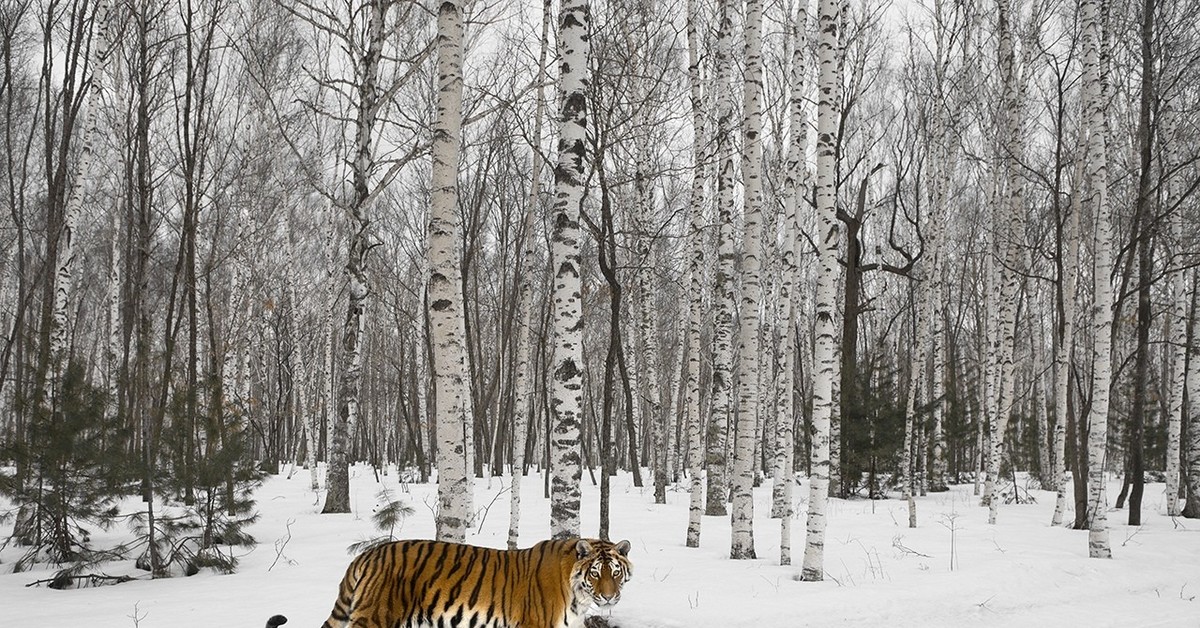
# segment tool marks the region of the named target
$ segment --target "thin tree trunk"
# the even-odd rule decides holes
[[[686,547],[699,547],[704,495],[702,480],[703,433],[700,409],[701,363],[701,338],[704,308],[702,296],[707,248],[704,209],[706,146],[705,110],[700,70],[699,11],[698,0],[687,0],[687,29],[692,137],[692,184],[690,192],[689,274],[686,364],[686,416],[690,486],[689,520],[686,537]]]
[[[1000,73],[1003,84],[1003,127],[1004,146],[1001,160],[1007,182],[998,198],[997,208],[1001,232],[997,242],[999,254],[1004,257],[999,269],[1003,279],[1000,288],[999,318],[993,344],[997,345],[994,354],[996,384],[988,402],[993,403],[988,477],[990,489],[986,498],[989,506],[988,524],[995,524],[998,517],[1000,481],[999,473],[1014,400],[1014,369],[1015,331],[1020,289],[1020,240],[1023,233],[1023,185],[1018,163],[1023,152],[1021,91],[1014,45],[1015,14],[1008,0],[999,0],[1000,45]]]
[[[748,0],[746,4],[745,48],[746,74],[744,85],[744,116],[742,165],[744,200],[744,247],[741,259],[743,278],[740,298],[738,426],[734,454],[731,559],[751,559],[756,557],[753,536],[753,496],[755,437],[761,375],[758,371],[759,351],[759,303],[761,299],[760,270],[762,263],[762,185],[761,178],[762,156],[761,123],[762,97],[762,0]]]
[[[712,400],[708,430],[706,516],[724,516],[728,514],[726,503],[728,495],[727,443],[728,425],[732,403],[733,350],[732,345],[736,253],[733,246],[734,168],[732,77],[733,0],[718,0],[718,30],[716,48],[716,123],[715,136],[717,163],[718,258],[714,290],[715,312],[713,341],[714,355],[712,378]]]
[[[1180,457],[1183,417],[1183,400],[1186,383],[1187,363],[1187,318],[1188,296],[1184,269],[1177,269],[1172,273],[1170,283],[1172,299],[1169,345],[1172,357],[1170,383],[1168,387],[1169,401],[1167,425],[1166,474],[1167,516],[1179,516],[1182,512],[1179,498],[1180,478]],[[1169,103],[1162,113],[1163,143],[1168,156],[1163,171],[1177,163],[1177,149],[1174,140],[1178,114]],[[1171,241],[1175,251],[1183,251],[1184,228],[1184,213],[1181,208],[1176,208],[1171,218]],[[1175,207],[1178,187],[1176,176],[1167,180],[1167,207]]]
[[[1076,293],[1079,273],[1080,233],[1080,220],[1082,209],[1084,170],[1083,152],[1085,135],[1081,130],[1079,137],[1075,173],[1075,190],[1072,195],[1063,238],[1066,246],[1066,257],[1060,261],[1059,298],[1058,352],[1055,357],[1055,429],[1054,446],[1056,503],[1051,525],[1061,525],[1067,508],[1068,462],[1066,454],[1067,426],[1069,422],[1071,365],[1075,344],[1075,321],[1077,302]]]
[[[829,465],[829,419],[832,412],[832,380],[835,371],[834,324],[837,265],[838,222],[835,195],[836,141],[835,136],[839,115],[837,100],[840,89],[840,73],[836,56],[841,27],[842,7],[837,0],[820,0],[818,24],[818,60],[819,66],[818,97],[817,170],[816,182],[818,263],[816,297],[816,329],[812,392],[813,405],[812,428],[812,465],[805,551],[801,579],[807,581],[823,581],[823,555],[826,520],[825,508],[828,497]]]
[[[517,549],[519,540],[521,484],[524,473],[526,438],[530,423],[529,398],[531,385],[530,368],[530,357],[532,337],[532,270],[530,266],[534,259],[534,239],[532,233],[536,212],[540,205],[540,184],[543,166],[541,143],[545,107],[546,61],[549,45],[549,32],[552,19],[552,0],[544,0],[539,55],[534,127],[532,141],[531,186],[518,244],[519,256],[515,271],[518,278],[518,328],[513,425],[513,459],[511,477],[510,521],[507,544],[509,549]]]
[[[1188,354],[1186,384],[1188,401],[1187,440],[1185,452],[1186,461],[1186,475],[1185,480],[1187,492],[1185,504],[1182,510],[1182,515],[1187,518],[1200,519],[1200,341],[1200,330],[1198,306],[1200,302],[1200,271],[1193,269],[1192,274],[1191,299],[1191,310],[1188,323],[1189,329],[1187,341]]]
[[[794,319],[796,298],[793,287],[796,281],[796,250],[799,230],[797,208],[807,186],[804,162],[807,151],[807,128],[804,117],[803,88],[807,17],[807,0],[800,0],[796,15],[790,17],[787,33],[792,47],[791,64],[789,71],[789,140],[786,160],[783,208],[783,228],[782,265],[779,298],[781,315],[778,324],[780,339],[779,368],[780,374],[776,399],[775,451],[773,468],[772,517],[782,517],[781,565],[790,565],[791,500],[788,494],[789,485],[794,484],[793,470],[794,435],[792,431],[795,420],[794,400],[796,335]]]
[[[349,472],[349,455],[359,415],[365,308],[368,290],[366,258],[371,246],[369,242],[370,208],[369,174],[372,160],[371,140],[376,119],[378,97],[377,80],[385,33],[385,18],[388,5],[385,0],[374,0],[370,3],[367,30],[367,48],[361,61],[362,80],[359,85],[352,176],[353,197],[347,210],[351,217],[351,231],[348,260],[346,268],[348,303],[342,330],[342,365],[338,395],[338,416],[333,422],[334,427],[331,441],[326,500],[322,513],[350,513]]]
[[[1157,222],[1151,215],[1155,192],[1152,178],[1154,139],[1151,117],[1153,108],[1157,106],[1155,91],[1154,25],[1156,10],[1156,0],[1144,0],[1142,4],[1141,49],[1142,63],[1138,134],[1140,164],[1136,214],[1138,223],[1135,227],[1138,262],[1138,297],[1134,385],[1130,423],[1129,442],[1130,472],[1127,476],[1132,484],[1129,505],[1128,525],[1141,525],[1141,508],[1144,489],[1144,429],[1149,383],[1149,353],[1151,318],[1151,293],[1154,271],[1153,240]]]
[[[1082,0],[1080,9],[1084,59],[1082,88],[1085,107],[1085,122],[1089,138],[1086,159],[1090,191],[1086,203],[1095,220],[1095,258],[1093,267],[1094,291],[1091,319],[1094,337],[1093,352],[1092,402],[1089,415],[1088,476],[1089,556],[1093,558],[1111,558],[1106,518],[1105,475],[1110,387],[1112,375],[1111,343],[1113,290],[1111,283],[1112,255],[1112,223],[1107,201],[1107,164],[1106,119],[1101,61],[1103,0]]]

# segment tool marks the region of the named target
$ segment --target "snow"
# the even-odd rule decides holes
[[[1001,506],[998,525],[991,526],[970,485],[953,487],[951,492],[917,498],[919,528],[906,528],[907,514],[903,501],[829,500],[824,583],[795,582],[803,554],[804,514],[793,522],[793,566],[779,566],[780,522],[769,518],[770,485],[756,489],[754,537],[758,560],[729,561],[730,527],[728,517],[704,517],[700,549],[685,548],[688,496],[684,490],[669,490],[667,505],[654,505],[652,487],[636,488],[624,473],[613,480],[613,538],[632,541],[633,577],[608,621],[623,628],[692,628],[742,626],[1117,626],[1200,627],[1200,521],[1165,517],[1163,485],[1147,485],[1142,527],[1125,526],[1125,512],[1110,513],[1112,561],[1087,558],[1087,532],[1049,527],[1054,501],[1052,492],[1032,491],[1038,503]],[[25,586],[53,570],[0,575],[0,608],[23,625],[143,628],[222,625],[259,627],[274,613],[287,615],[290,626],[318,626],[327,616],[349,557],[347,545],[376,535],[369,519],[380,488],[371,469],[355,466],[351,478],[353,515],[323,515],[306,472],[270,478],[257,494],[262,516],[252,529],[260,545],[242,556],[239,572],[230,576],[204,572],[195,576],[65,591]],[[477,521],[468,534],[469,543],[503,548],[508,524],[507,479],[476,480]],[[396,533],[403,538],[432,538],[436,485],[402,484],[392,472],[383,483],[417,510]],[[524,478],[522,547],[530,545],[548,534],[549,508],[539,474]],[[583,533],[594,533],[598,524],[598,490],[584,477]],[[141,574],[128,562],[113,565],[106,573]],[[0,554],[5,573],[18,554],[11,546]],[[98,544],[120,532],[97,533]],[[1110,500],[1120,485],[1110,484]],[[951,570],[952,535],[955,564]]]

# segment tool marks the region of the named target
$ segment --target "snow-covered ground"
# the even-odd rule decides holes
[[[755,561],[729,561],[730,524],[726,517],[704,517],[701,548],[685,548],[688,493],[671,490],[666,506],[653,504],[652,489],[634,488],[628,474],[614,480],[612,537],[630,539],[635,572],[609,622],[624,628],[851,626],[1045,626],[1200,627],[1200,521],[1166,518],[1162,484],[1148,486],[1142,527],[1126,527],[1124,511],[1109,513],[1114,560],[1088,559],[1086,532],[1049,527],[1054,495],[1036,490],[1037,504],[1003,506],[998,525],[988,525],[970,485],[918,499],[919,528],[909,530],[903,501],[831,500],[829,510],[824,583],[795,582],[797,566],[779,566],[780,522],[768,518],[769,485],[756,490]],[[288,627],[317,626],[326,618],[348,560],[347,545],[375,535],[370,521],[379,487],[369,469],[357,466],[352,473],[353,515],[319,515],[319,499],[307,488],[308,473],[270,478],[257,494],[263,518],[251,529],[261,544],[242,557],[239,574],[212,574],[69,591],[24,586],[50,572],[7,573],[16,555],[11,547],[0,556],[0,607],[15,624],[46,627],[145,628],[192,626],[260,626],[276,612],[290,617]],[[468,539],[475,544],[504,547],[510,502],[501,479],[477,480],[475,501],[480,516]],[[397,536],[432,538],[435,485],[401,485],[393,472],[384,483],[416,508]],[[538,475],[523,482],[523,547],[546,537],[548,530],[548,507]],[[595,534],[598,522],[597,491],[584,475],[584,534]],[[793,561],[798,566],[803,557],[804,514],[793,522]],[[107,573],[136,573],[130,564],[118,564]]]

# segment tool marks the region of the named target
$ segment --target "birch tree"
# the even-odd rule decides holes
[[[717,167],[717,265],[714,286],[714,325],[713,338],[712,397],[707,435],[707,490],[705,514],[712,516],[727,516],[727,439],[729,415],[731,411],[733,350],[732,345],[734,298],[734,276],[736,265],[736,254],[733,243],[734,180],[732,73],[733,8],[731,0],[719,0],[717,7],[718,24],[715,59],[716,70],[716,119],[714,133]]]
[[[988,461],[986,501],[989,507],[989,524],[995,524],[998,514],[999,472],[1004,440],[1012,413],[1014,394],[1014,363],[1016,319],[1020,288],[1019,268],[1024,208],[1022,175],[1018,166],[1023,153],[1021,88],[1015,49],[1016,14],[1008,0],[1000,0],[998,4],[999,20],[999,72],[1002,85],[1002,108],[999,129],[1002,144],[999,168],[995,176],[1006,179],[996,187],[1000,190],[995,208],[999,230],[995,245],[996,254],[1001,261],[992,267],[999,277],[999,298],[996,333],[993,337],[993,389],[989,396],[990,430],[990,455]]]
[[[1180,478],[1180,458],[1184,405],[1184,393],[1187,381],[1187,346],[1188,336],[1187,323],[1188,293],[1184,271],[1178,268],[1170,277],[1171,304],[1169,345],[1171,353],[1171,380],[1167,391],[1169,396],[1167,424],[1167,438],[1165,480],[1168,516],[1180,516],[1182,511],[1179,498]],[[1177,122],[1177,113],[1169,103],[1162,113],[1162,126],[1167,156],[1164,172],[1177,162],[1175,143],[1171,142]],[[1183,250],[1183,241],[1185,226],[1184,213],[1181,208],[1176,208],[1170,220],[1170,239],[1174,244],[1175,250]],[[1178,184],[1173,176],[1167,183],[1166,197],[1168,206],[1173,206],[1176,199]]]
[[[689,96],[691,109],[692,151],[692,177],[689,202],[689,214],[688,314],[686,334],[686,395],[685,408],[690,486],[689,519],[686,537],[686,547],[699,547],[702,517],[704,510],[704,496],[702,474],[703,457],[702,420],[700,413],[701,337],[704,313],[702,294],[707,251],[705,209],[705,194],[706,132],[704,98],[701,75],[700,26],[699,0],[688,0],[686,20],[688,51]]]
[[[1075,323],[1077,308],[1076,296],[1079,272],[1080,237],[1084,174],[1083,150],[1077,150],[1074,178],[1077,190],[1072,195],[1065,223],[1063,236],[1065,253],[1059,260],[1058,302],[1059,318],[1056,332],[1057,338],[1054,370],[1055,400],[1054,452],[1056,503],[1051,525],[1061,525],[1067,506],[1068,468],[1066,456],[1067,427],[1070,391],[1070,370],[1075,344]],[[1085,148],[1085,135],[1081,129],[1078,141],[1078,149]]]
[[[518,246],[520,252],[515,271],[519,277],[517,310],[519,322],[517,344],[513,428],[513,451],[508,549],[517,549],[519,538],[521,491],[520,485],[524,473],[526,437],[530,421],[529,402],[531,385],[530,358],[532,339],[533,306],[532,291],[532,268],[534,239],[532,233],[536,211],[540,204],[540,184],[544,162],[541,147],[545,109],[546,59],[549,47],[549,32],[552,20],[552,0],[544,0],[538,62],[534,125],[532,143],[531,183]]]
[[[83,119],[79,140],[80,151],[63,213],[62,230],[58,238],[56,266],[53,281],[53,310],[49,336],[50,369],[46,400],[54,404],[65,363],[68,331],[68,311],[75,275],[77,232],[85,188],[91,183],[100,103],[105,89],[101,71],[107,64],[111,44],[109,34],[111,21],[109,1],[97,2],[92,16],[93,40],[87,50],[84,66],[92,73],[86,88],[87,93],[83,111],[75,114]]]
[[[1186,483],[1187,493],[1186,502],[1181,512],[1183,516],[1190,518],[1200,518],[1200,341],[1200,326],[1198,312],[1200,301],[1200,271],[1193,269],[1191,281],[1191,311],[1189,319],[1189,341],[1187,345],[1188,356],[1186,374],[1186,390],[1188,401],[1188,413],[1185,455],[1186,463],[1183,479]]]
[[[1084,123],[1087,129],[1088,141],[1085,159],[1089,189],[1086,201],[1087,210],[1094,216],[1095,233],[1094,238],[1093,287],[1094,293],[1090,319],[1094,336],[1092,356],[1093,374],[1091,384],[1092,404],[1088,419],[1088,486],[1089,556],[1093,558],[1111,558],[1106,518],[1107,507],[1105,481],[1109,396],[1112,373],[1111,344],[1113,290],[1111,285],[1112,249],[1112,223],[1107,201],[1108,185],[1104,81],[1101,65],[1103,39],[1101,26],[1105,9],[1103,0],[1082,0],[1080,6],[1081,31],[1083,54],[1083,79]]]
[[[470,512],[472,490],[464,461],[466,451],[463,397],[467,394],[466,379],[468,375],[464,343],[460,340],[464,332],[461,259],[457,203],[458,199],[457,178],[461,135],[463,29],[461,9],[456,0],[443,0],[438,10],[438,74],[437,115],[434,136],[428,243],[429,267],[428,296],[435,380],[438,445],[438,488],[437,539],[463,543]]]
[[[755,435],[759,401],[759,304],[762,294],[759,274],[762,264],[762,133],[762,0],[749,0],[746,4],[745,47],[746,71],[743,94],[744,110],[742,167],[744,200],[744,246],[741,262],[743,276],[739,316],[739,394],[737,436],[734,457],[731,559],[755,558],[753,538],[753,499]]]
[[[805,554],[800,579],[807,581],[823,581],[823,558],[829,474],[829,421],[832,410],[832,380],[835,370],[835,334],[834,325],[839,229],[835,196],[836,136],[839,114],[837,100],[841,81],[836,52],[839,45],[843,8],[838,0],[820,0],[818,15],[818,112],[816,158],[817,248],[816,328],[812,388],[813,392],[811,474]]]
[[[564,0],[561,7],[558,28],[559,58],[559,136],[555,173],[555,202],[552,210],[551,229],[554,317],[554,345],[551,371],[552,375],[551,409],[555,421],[550,435],[551,457],[551,504],[550,525],[552,538],[560,539],[579,536],[580,481],[582,476],[580,432],[582,409],[583,365],[582,352],[583,329],[580,256],[580,205],[583,194],[586,132],[586,94],[589,81],[588,75],[590,4],[587,0]]]
[[[790,17],[787,31],[792,47],[789,74],[789,136],[784,185],[783,214],[782,276],[780,284],[781,318],[778,324],[782,333],[780,376],[777,393],[775,451],[773,469],[773,500],[772,515],[781,517],[781,565],[791,565],[792,496],[794,487],[794,395],[795,355],[797,351],[795,324],[796,298],[792,290],[797,278],[796,253],[798,234],[797,204],[804,198],[807,181],[805,164],[807,151],[807,129],[803,99],[807,21],[807,0],[800,0],[795,15]]]
[[[342,366],[338,394],[338,414],[333,422],[327,478],[327,494],[322,513],[350,513],[349,472],[349,448],[359,416],[365,306],[369,293],[367,256],[372,244],[370,229],[371,174],[373,161],[372,136],[379,111],[378,75],[385,35],[385,20],[390,0],[373,0],[364,7],[367,14],[367,38],[358,69],[362,80],[357,86],[353,153],[351,157],[350,195],[344,202],[351,226],[345,275],[348,298],[347,308],[341,331]]]

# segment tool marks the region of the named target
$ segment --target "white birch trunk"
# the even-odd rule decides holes
[[[464,542],[469,518],[471,485],[464,460],[468,451],[464,431],[464,398],[469,394],[467,389],[468,369],[462,335],[464,311],[461,288],[461,255],[457,206],[458,198],[457,179],[461,134],[463,29],[461,10],[457,0],[443,0],[439,6],[437,26],[438,66],[437,116],[433,136],[428,252],[429,274],[428,288],[429,318],[433,336],[433,356],[436,398],[435,402],[438,440],[438,485],[437,540]]]
[[[733,290],[738,256],[733,246],[733,14],[732,0],[718,0],[718,34],[716,38],[716,123],[715,138],[718,173],[716,177],[716,208],[718,227],[716,238],[716,276],[714,292],[715,315],[713,325],[713,390],[708,429],[708,493],[704,510],[705,515],[723,516],[729,513],[726,507],[728,492],[726,445],[732,403],[733,367]]]
[[[340,376],[338,396],[338,417],[333,421],[326,498],[322,513],[346,513],[350,512],[349,489],[349,455],[358,421],[361,387],[362,349],[365,326],[365,307],[369,292],[367,261],[371,195],[369,185],[372,157],[371,141],[377,114],[377,81],[384,39],[387,4],[381,0],[375,0],[368,5],[367,47],[361,66],[362,78],[359,84],[351,183],[352,195],[347,208],[351,220],[350,239],[346,269],[348,304],[342,328],[342,371]]]
[[[587,0],[562,0],[558,34],[560,69],[558,86],[560,107],[558,151],[555,172],[555,201],[551,223],[554,317],[554,346],[551,370],[552,377],[551,410],[554,416],[554,426],[551,435],[551,502],[550,525],[552,537],[558,539],[576,537],[580,534],[580,510],[582,389],[583,383],[580,242],[580,204],[583,192],[586,127],[586,96],[588,84],[590,5]]]
[[[783,211],[780,290],[781,314],[778,324],[780,336],[780,355],[775,434],[776,444],[773,471],[773,498],[772,517],[780,517],[780,565],[791,565],[791,533],[793,518],[792,502],[794,489],[794,426],[796,413],[794,403],[795,373],[795,357],[798,350],[795,327],[796,299],[794,288],[797,278],[796,255],[799,228],[797,207],[807,187],[805,163],[807,152],[807,128],[803,101],[807,23],[807,0],[799,0],[796,15],[790,17],[787,33],[792,47],[789,74],[789,140],[786,160]]]
[[[916,480],[916,467],[914,453],[914,443],[917,419],[915,415],[916,403],[927,355],[925,349],[928,344],[930,332],[928,310],[932,306],[928,303],[930,296],[923,290],[914,286],[913,290],[919,290],[920,294],[913,309],[916,329],[911,359],[910,374],[905,413],[905,432],[902,456],[902,494],[908,510],[908,527],[913,528],[917,527],[916,503],[914,497],[914,487]],[[917,281],[925,281],[923,269],[917,270],[923,264],[919,263],[913,268]]]
[[[1168,389],[1169,398],[1165,479],[1168,516],[1174,517],[1183,514],[1179,498],[1180,476],[1180,453],[1182,437],[1183,411],[1183,400],[1186,383],[1187,357],[1187,319],[1188,293],[1183,269],[1178,269],[1171,276],[1170,285],[1172,300],[1169,347],[1172,353],[1171,380]],[[1177,123],[1177,112],[1168,104],[1162,114],[1164,145],[1167,155],[1167,167],[1178,163],[1176,144],[1173,140]],[[1182,208],[1177,208],[1171,219],[1171,241],[1175,243],[1175,251],[1183,251],[1185,223]],[[1173,206],[1178,198],[1178,177],[1172,177],[1166,182],[1168,206]]]
[[[702,296],[707,248],[704,210],[705,190],[706,133],[704,100],[700,70],[699,13],[698,0],[687,0],[687,28],[690,100],[692,119],[692,184],[690,192],[690,205],[688,318],[686,332],[686,360],[687,366],[685,411],[687,430],[690,489],[689,520],[686,537],[686,547],[699,547],[704,496],[702,480],[703,448],[700,409],[701,337],[704,310]]]
[[[762,263],[762,188],[761,177],[762,155],[761,131],[762,87],[762,0],[748,0],[746,4],[746,76],[744,84],[744,114],[742,170],[743,174],[745,242],[742,257],[743,280],[740,299],[738,424],[734,456],[731,559],[755,559],[753,533],[753,503],[754,459],[759,396],[759,304],[761,300],[760,270]]]
[[[818,84],[818,114],[816,191],[818,264],[816,296],[816,325],[812,391],[813,404],[812,431],[812,468],[805,550],[801,579],[807,581],[823,581],[823,556],[829,476],[829,421],[832,411],[832,381],[835,370],[835,333],[834,326],[839,228],[836,212],[835,166],[836,134],[839,114],[837,100],[841,85],[836,52],[839,45],[842,7],[837,0],[820,0],[818,23],[818,62],[820,70]]]
[[[994,341],[995,330],[999,328],[999,308],[996,302],[999,282],[996,259],[998,239],[993,229],[988,231],[987,254],[984,261],[985,292],[983,299],[984,313],[979,317],[983,328],[978,340],[987,348],[980,347],[980,357],[984,358],[980,397],[977,437],[977,453],[978,459],[975,494],[979,494],[979,478],[983,476],[984,482],[981,505],[988,506],[993,492],[994,477],[990,473],[990,444],[991,425],[996,419],[996,404],[992,401],[997,397],[998,377],[998,343]],[[993,208],[997,207],[999,171],[994,168],[992,174],[993,178],[989,206]]]
[[[105,361],[108,371],[106,378],[108,385],[107,413],[111,416],[116,416],[118,406],[120,364],[122,347],[121,306],[121,281],[120,270],[122,263],[122,251],[118,244],[120,240],[119,226],[123,208],[123,202],[118,200],[111,217],[111,229],[109,266],[106,285],[106,296],[108,334],[105,357]]]
[[[94,39],[88,49],[86,67],[91,74],[87,87],[87,96],[81,113],[83,122],[79,139],[79,154],[64,213],[64,224],[59,240],[56,263],[52,317],[49,340],[50,370],[47,377],[48,401],[56,396],[65,364],[67,345],[69,304],[75,276],[75,236],[82,207],[84,191],[94,175],[92,165],[95,156],[94,141],[99,122],[99,106],[104,87],[101,71],[106,65],[111,45],[109,35],[110,21],[109,2],[100,0],[93,11],[92,25],[95,30]]]
[[[837,497],[842,495],[841,458],[842,426],[841,403],[842,354],[841,337],[835,347],[832,385],[831,394],[830,434],[830,468],[829,497]],[[799,318],[798,312],[794,318]]]
[[[718,236],[717,266],[714,295],[716,309],[713,334],[714,360],[712,371],[712,401],[708,434],[707,463],[708,471],[705,515],[722,516],[728,514],[726,503],[728,494],[726,445],[732,393],[732,333],[734,302],[734,275],[736,271],[736,254],[733,243],[734,178],[732,72],[733,9],[731,0],[718,0],[718,31],[716,47],[716,101],[717,117],[715,135],[718,165],[717,186]]]
[[[930,397],[931,405],[931,421],[933,428],[932,467],[929,479],[931,491],[947,491],[945,454],[947,446],[943,422],[946,405],[944,398],[947,361],[947,331],[945,327],[945,312],[943,254],[947,216],[947,191],[951,184],[956,154],[950,139],[952,123],[946,109],[955,105],[948,102],[947,85],[951,58],[950,41],[954,36],[944,24],[954,19],[942,14],[947,9],[938,1],[935,10],[938,14],[937,36],[937,49],[935,53],[935,93],[930,138],[933,160],[931,167],[930,212],[931,235],[929,267],[927,275],[927,311],[931,333],[930,352],[932,353]],[[957,7],[949,10],[957,12]]]
[[[316,436],[314,411],[310,404],[308,383],[312,380],[301,356],[301,345],[299,337],[300,315],[300,302],[296,285],[296,279],[292,273],[286,273],[284,279],[293,320],[290,331],[293,337],[292,350],[288,355],[289,367],[293,375],[293,386],[296,391],[296,417],[301,426],[305,445],[305,464],[310,472],[310,483],[313,490],[319,489],[316,465],[316,450],[318,443]],[[296,263],[293,217],[289,217],[288,223],[287,246],[285,253],[287,268],[295,268]]]
[[[1073,193],[1064,231],[1066,254],[1061,263],[1063,275],[1060,281],[1062,291],[1058,347],[1055,357],[1055,402],[1054,453],[1056,502],[1052,522],[1054,526],[1061,525],[1068,506],[1067,489],[1069,484],[1068,467],[1065,455],[1066,431],[1070,393],[1070,370],[1074,349],[1075,322],[1077,307],[1076,295],[1079,271],[1080,229],[1080,218],[1082,210],[1082,197],[1084,160],[1076,160],[1075,175],[1076,189]],[[1084,135],[1080,132],[1079,148],[1084,148]]]
[[[335,370],[334,357],[335,310],[337,302],[338,287],[334,262],[337,230],[335,206],[331,202],[326,206],[325,255],[325,272],[322,332],[322,360],[320,370],[321,402],[322,406],[320,432],[327,435],[327,446],[325,457],[328,467],[331,462],[330,450],[332,445],[330,432],[337,418],[335,410],[334,374]],[[328,486],[328,476],[325,484]]]
[[[1195,342],[1200,336],[1200,325],[1197,320],[1198,295],[1200,295],[1200,271],[1193,269],[1192,275],[1190,328],[1192,341],[1188,346],[1188,357],[1186,371],[1186,390],[1188,398],[1188,409],[1186,453],[1187,466],[1186,471],[1187,499],[1182,511],[1183,515],[1192,518],[1200,518],[1200,342]]]
[[[1021,258],[1019,241],[1022,237],[1024,212],[1022,178],[1019,172],[1019,159],[1023,153],[1020,87],[1014,45],[1014,14],[1008,0],[1000,0],[998,9],[1000,14],[1000,73],[1003,84],[1003,147],[1002,161],[1007,181],[999,198],[998,210],[1001,217],[1001,233],[997,243],[1002,257],[999,314],[995,356],[996,395],[989,400],[993,404],[988,474],[990,489],[987,499],[989,508],[988,524],[995,524],[998,516],[1000,483],[999,476],[1004,440],[1012,413],[1014,394],[1014,364],[1016,316],[1020,289],[1018,265]]]
[[[1091,317],[1094,338],[1093,351],[1092,406],[1088,417],[1089,431],[1088,453],[1089,457],[1088,484],[1089,556],[1093,558],[1112,558],[1106,519],[1107,507],[1105,481],[1109,395],[1112,372],[1111,343],[1113,291],[1110,278],[1112,266],[1112,224],[1107,202],[1107,153],[1105,107],[1103,96],[1103,76],[1101,70],[1102,40],[1100,0],[1083,0],[1080,4],[1083,54],[1083,76],[1082,85],[1088,141],[1086,158],[1089,189],[1086,208],[1094,214],[1095,226],[1094,294]]]
[[[1049,425],[1047,399],[1047,388],[1044,375],[1041,374],[1045,366],[1052,366],[1047,364],[1045,345],[1045,329],[1041,327],[1031,335],[1034,366],[1035,371],[1033,384],[1035,393],[1033,407],[1037,428],[1037,450],[1039,457],[1039,468],[1043,478],[1050,478],[1053,474],[1051,470],[1052,449],[1051,445],[1052,439],[1048,437]],[[1039,316],[1040,320],[1051,320],[1042,311]],[[1045,310],[1043,305],[1039,310]]]
[[[521,485],[525,460],[524,456],[530,417],[528,409],[531,384],[529,371],[532,336],[532,286],[533,274],[530,265],[534,258],[534,239],[531,233],[540,203],[540,184],[544,162],[541,149],[545,103],[545,85],[547,81],[546,61],[549,45],[549,31],[552,19],[552,1],[544,0],[539,54],[531,170],[531,186],[519,244],[520,257],[517,262],[518,290],[518,328],[515,390],[514,394],[513,459],[510,487],[510,521],[507,544],[510,551],[518,548],[520,523]]]
[[[632,357],[641,364],[633,373],[637,385],[635,389],[643,399],[643,403],[634,403],[635,409],[644,409],[652,443],[650,460],[654,481],[654,503],[665,504],[667,477],[666,459],[663,453],[665,439],[661,398],[660,372],[657,345],[653,340],[659,336],[655,325],[654,304],[656,297],[654,282],[654,271],[658,266],[653,244],[651,216],[654,216],[654,192],[649,171],[650,147],[642,145],[637,148],[638,153],[635,178],[635,210],[632,223],[636,232],[636,254],[639,263],[636,278],[638,286],[637,297],[637,334],[641,349]],[[649,125],[648,107],[642,106],[638,126],[646,129]]]

